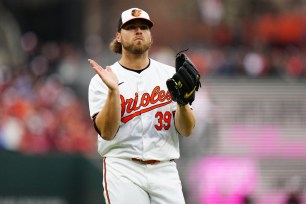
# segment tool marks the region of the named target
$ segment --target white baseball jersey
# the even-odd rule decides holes
[[[140,73],[124,68],[117,62],[111,66],[112,71],[117,75],[119,82],[119,87],[121,103],[121,121],[119,129],[115,136],[111,141],[107,141],[98,136],[98,151],[101,156],[121,158],[138,158],[144,160],[157,160],[164,161],[179,158],[179,142],[178,138],[179,134],[175,127],[173,114],[176,109],[176,103],[172,101],[171,97],[166,85],[166,80],[172,77],[175,72],[175,68],[156,61],[150,58],[150,65]],[[91,80],[89,87],[89,104],[90,114],[92,117],[102,109],[106,100],[108,92],[108,88],[103,82],[97,74]]]

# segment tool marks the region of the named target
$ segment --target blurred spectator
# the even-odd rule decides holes
[[[301,196],[299,192],[292,192],[288,194],[286,199],[285,204],[302,204],[302,201]]]
[[[254,202],[254,198],[253,200],[252,196],[248,195],[246,195],[242,197],[242,201],[241,204],[253,204]]]
[[[38,46],[38,39],[36,33],[29,31],[22,35],[21,40],[21,45],[24,52],[28,53],[32,53],[34,54]]]
[[[265,75],[267,72],[268,66],[264,56],[257,52],[250,52],[246,54],[243,60],[243,64],[247,75],[253,77],[259,77]]]
[[[223,4],[221,0],[198,0],[200,11],[203,21],[210,25],[218,25],[222,19],[224,14],[224,8]]]
[[[303,191],[303,187],[302,178],[298,176],[294,176],[290,178],[289,178],[288,182],[287,182],[285,187],[287,188],[287,193],[284,204],[303,204],[302,197]]]
[[[288,52],[288,57],[286,74],[290,77],[297,78],[305,77],[306,64],[306,60],[305,56],[302,55],[302,51],[299,49],[295,47],[291,47]]]
[[[0,66],[3,65],[11,65],[15,66],[19,64],[25,59],[25,55],[22,51],[21,46],[18,40],[20,39],[21,33],[19,26],[12,14],[4,7],[2,2],[0,0]],[[0,70],[4,68],[5,68],[5,66],[1,66]]]
[[[252,37],[255,37],[262,41],[267,42],[281,43],[285,44],[294,43],[298,43],[302,41],[305,34],[305,20],[303,20],[303,16],[293,13],[284,13],[280,15],[272,14],[270,13],[259,17],[256,23],[248,26],[253,26],[253,31],[255,32]]]
[[[0,149],[15,151],[20,151],[26,153],[42,153],[57,152],[93,154],[96,150],[95,134],[90,127],[92,123],[87,116],[87,105],[83,103],[78,97],[76,91],[63,83],[61,75],[56,74],[56,70],[49,70],[57,68],[58,64],[58,60],[63,61],[66,52],[60,52],[59,47],[53,43],[42,44],[41,47],[36,43],[29,43],[29,40],[25,40],[25,51],[31,56],[25,64],[8,71],[2,71],[0,79],[0,92],[1,96],[0,101],[1,110],[0,125]],[[37,42],[35,33],[27,33],[30,37],[30,42]]]

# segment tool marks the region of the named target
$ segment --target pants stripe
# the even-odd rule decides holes
[[[103,167],[104,165],[104,185],[105,189],[104,189],[107,201],[108,204],[112,204],[110,202],[110,198],[109,197],[107,185],[106,176],[106,158],[105,156],[103,160],[104,164]]]

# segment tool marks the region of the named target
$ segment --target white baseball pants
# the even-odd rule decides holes
[[[130,159],[126,159],[109,157],[103,157],[103,183],[105,200],[107,204],[185,204],[181,183],[175,161],[165,161],[155,164],[144,164]]]

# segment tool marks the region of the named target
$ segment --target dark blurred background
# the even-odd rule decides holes
[[[181,159],[176,162],[182,179],[187,204],[305,204],[306,167],[306,0],[300,0],[159,0],[127,0],[0,0],[0,189],[0,204],[51,204],[104,203],[102,191],[102,163],[96,147],[96,135],[88,112],[87,90],[90,79],[94,74],[87,62],[88,57],[94,59],[104,66],[112,64],[121,57],[109,51],[108,44],[115,35],[117,22],[122,11],[136,6],[147,11],[155,23],[152,30],[154,41],[150,57],[174,66],[174,57],[178,51],[189,48],[187,53],[202,74],[202,86],[193,105],[197,119],[196,131],[189,139],[181,139]]]

